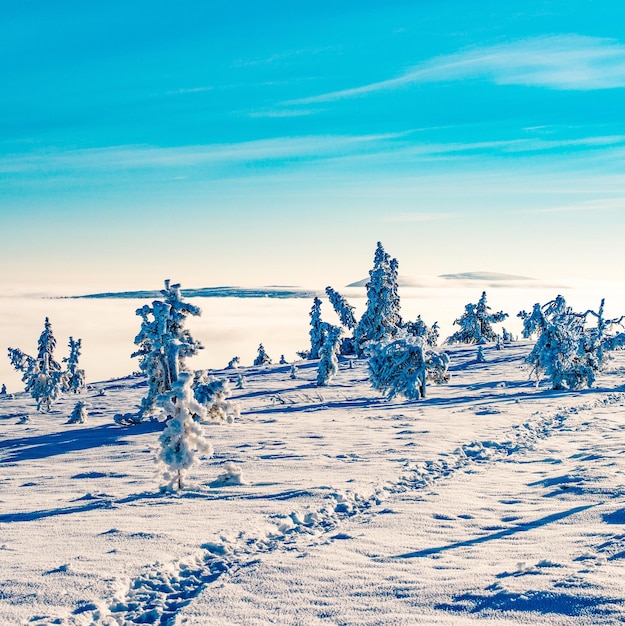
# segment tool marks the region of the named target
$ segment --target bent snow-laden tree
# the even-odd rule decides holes
[[[577,389],[594,385],[597,372],[601,370],[606,360],[606,352],[625,346],[625,332],[610,336],[611,329],[617,325],[621,325],[625,317],[606,320],[604,316],[604,300],[602,300],[598,312],[590,310],[580,314],[574,311],[559,294],[555,299],[543,305],[535,304],[531,313],[521,311],[518,315],[523,321],[523,338],[530,338],[537,334],[536,343],[527,359],[538,385],[542,377],[548,378],[554,390]],[[587,326],[589,318],[596,320],[595,326]]]
[[[355,308],[340,294],[331,287],[327,286],[325,291],[342,325],[349,330],[354,330],[357,323],[354,313]]]
[[[374,268],[369,272],[370,278],[366,285],[367,293],[367,299],[366,310],[354,330],[354,348],[359,355],[364,353],[367,342],[378,342],[394,337],[402,325],[402,320],[400,314],[400,302],[398,292],[398,262],[387,253],[380,242],[378,242],[374,258]]]
[[[188,316],[199,316],[201,312],[200,308],[182,300],[179,284],[170,285],[170,281],[165,279],[165,287],[161,292],[165,299],[153,301],[152,306],[145,305],[135,312],[142,320],[140,331],[133,342],[139,347],[131,356],[139,358],[139,369],[147,376],[148,391],[141,403],[140,409],[137,415],[129,414],[115,416],[115,420],[119,423],[130,424],[139,423],[146,417],[153,418],[157,410],[157,398],[170,390],[181,372],[187,372],[186,359],[198,353],[203,347],[199,342],[193,339],[190,333],[184,326]]]
[[[496,337],[496,333],[493,329],[492,324],[501,322],[507,318],[508,314],[501,311],[496,313],[491,313],[491,309],[486,302],[486,292],[483,292],[480,299],[477,304],[470,303],[465,306],[465,311],[462,316],[454,321],[454,324],[460,326],[460,330],[451,335],[446,341],[448,343],[465,343],[469,344],[482,343],[489,341],[495,341]]]
[[[84,391],[86,387],[85,378],[85,370],[78,367],[79,358],[81,354],[81,339],[74,340],[72,337],[69,337],[69,343],[70,353],[68,357],[63,358],[63,362],[67,364],[67,368],[62,377],[62,391],[77,393]]]
[[[39,338],[37,356],[34,358],[24,353],[19,349],[9,348],[8,352],[11,363],[16,370],[23,373],[22,380],[25,384],[25,391],[29,393],[37,403],[37,411],[49,411],[52,403],[57,400],[61,392],[61,383],[62,373],[61,366],[54,358],[53,353],[56,346],[56,342],[49,319],[45,317],[44,329]]]
[[[446,354],[424,349],[423,341],[405,332],[396,338],[368,344],[367,351],[369,355],[368,368],[372,387],[382,393],[390,400],[399,395],[403,396],[409,400],[417,400],[426,396],[426,384],[428,380],[438,383],[447,382],[449,378],[448,369],[449,359]]]

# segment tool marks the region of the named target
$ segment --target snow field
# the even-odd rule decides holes
[[[364,360],[349,369],[344,361],[329,387],[316,388],[316,363],[301,364],[296,381],[290,379],[290,367],[241,368],[247,387],[233,393],[243,412],[236,424],[205,426],[216,454],[190,472],[195,487],[179,494],[159,493],[153,450],[162,425],[120,427],[112,423],[112,414],[132,410],[144,391],[138,378],[100,383],[87,394],[90,407],[87,424],[65,425],[76,398],[66,396],[49,415],[32,412],[32,400],[22,394],[0,401],[0,440],[4,475],[0,483],[0,568],[8,573],[0,584],[0,622],[43,624],[139,623],[182,624],[358,624],[463,623],[485,618],[499,623],[617,623],[624,616],[617,572],[623,539],[622,477],[624,469],[623,395],[611,392],[623,382],[622,354],[599,380],[599,390],[567,393],[536,389],[521,366],[530,345],[522,343],[498,352],[488,346],[484,365],[475,363],[476,347],[452,348],[452,379],[449,385],[429,388],[429,399],[412,403],[383,401],[368,385]],[[244,485],[217,486],[227,461],[241,468]],[[28,424],[16,423],[26,410],[33,416]]]

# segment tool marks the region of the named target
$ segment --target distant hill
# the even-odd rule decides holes
[[[441,275],[438,277],[450,280],[472,280],[495,281],[528,280],[536,280],[529,277],[502,273],[479,271],[475,272],[469,272]]]
[[[275,286],[255,288],[244,288],[232,286],[180,289],[183,297],[225,297],[248,298],[312,298],[322,293],[295,287],[285,287]],[[99,299],[154,299],[162,297],[161,290],[139,290],[141,291],[111,292],[74,296],[70,298]]]
[[[402,276],[398,276],[398,285],[401,287],[418,287],[423,286],[419,281],[414,279],[410,277]],[[365,287],[368,281],[369,281],[369,277],[363,279],[350,284],[346,285],[346,287]]]

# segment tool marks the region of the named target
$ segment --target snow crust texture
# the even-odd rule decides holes
[[[50,413],[22,421],[24,415],[33,413],[32,400],[26,393],[0,399],[0,453],[4,472],[0,480],[0,624],[471,624],[477,621],[512,624],[618,624],[625,620],[620,571],[625,553],[625,392],[625,356],[618,352],[609,370],[599,376],[596,389],[565,393],[534,385],[522,364],[532,345],[522,342],[500,350],[484,345],[486,363],[476,363],[476,345],[450,349],[452,378],[448,386],[432,386],[428,398],[413,402],[384,400],[369,387],[365,360],[340,359],[337,375],[322,389],[316,386],[317,362],[300,363],[294,380],[287,364],[242,368],[247,385],[233,394],[242,414],[232,427],[202,426],[216,453],[189,471],[188,488],[176,493],[160,491],[155,455],[163,423],[146,423],[126,428],[113,423],[113,415],[138,404],[145,390],[143,379],[131,378],[99,383],[89,393],[89,421],[67,425],[76,397],[59,400]]]

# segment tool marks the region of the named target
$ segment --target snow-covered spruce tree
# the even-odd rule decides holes
[[[63,358],[63,362],[67,364],[65,372],[62,375],[62,392],[68,392],[79,393],[85,390],[86,386],[84,369],[78,367],[79,358],[81,354],[81,339],[74,340],[70,335],[69,342],[70,353],[68,357]]]
[[[117,422],[126,424],[139,423],[146,417],[153,418],[157,408],[157,397],[170,390],[181,372],[187,371],[185,360],[199,352],[204,347],[193,338],[188,330],[183,327],[188,316],[199,316],[201,312],[200,308],[182,300],[179,284],[171,285],[169,280],[165,280],[165,288],[161,291],[164,299],[153,301],[152,306],[146,305],[136,310],[136,314],[141,317],[142,321],[140,330],[134,342],[139,348],[130,356],[139,358],[139,369],[146,375],[148,383],[148,392],[142,401],[138,415],[127,414],[115,417]]]
[[[486,359],[483,350],[483,346],[479,344],[477,351],[476,358],[476,362],[479,363],[485,363]]]
[[[426,368],[426,379],[427,381],[438,385],[447,383],[450,379],[449,365],[450,361],[448,354],[443,351],[439,352],[425,347],[424,352]]]
[[[266,352],[262,343],[258,347],[258,353],[256,357],[253,362],[253,365],[258,366],[269,365],[273,362]]]
[[[22,380],[25,384],[25,391],[29,393],[37,403],[37,411],[45,410],[50,411],[51,404],[57,399],[61,392],[61,366],[54,358],[53,354],[56,344],[49,319],[46,316],[43,330],[38,341],[38,352],[35,358],[29,356],[18,349],[8,348],[10,362],[17,370],[23,373]]]
[[[70,424],[85,423],[87,419],[86,401],[79,400],[74,407],[67,423]]]
[[[439,329],[438,322],[436,322],[431,326],[429,326],[422,320],[420,315],[418,315],[416,320],[407,322],[403,327],[407,333],[416,337],[424,340],[425,344],[431,347],[435,347],[437,345],[439,337]]]
[[[166,483],[164,487],[173,490],[182,490],[185,486],[185,479],[190,468],[197,463],[200,455],[211,456],[214,451],[209,441],[205,438],[201,424],[208,416],[205,406],[201,404],[195,399],[192,386],[193,378],[192,374],[188,372],[180,372],[176,380],[172,384],[171,389],[158,396],[157,402],[162,411],[163,420],[168,420],[167,426],[159,438],[161,448],[157,456]]]
[[[400,314],[400,304],[398,292],[398,264],[396,259],[392,259],[389,254],[384,251],[382,244],[378,242],[374,258],[374,267],[369,273],[370,278],[366,285],[367,293],[367,299],[366,310],[354,330],[354,348],[359,355],[363,354],[367,342],[377,342],[394,337],[402,325],[402,320]]]
[[[581,313],[574,312],[562,296],[558,295],[555,299],[543,305],[535,304],[531,314],[521,310],[518,316],[523,320],[523,338],[529,338],[537,334],[537,340],[527,360],[537,384],[543,376],[548,378],[554,390],[575,389],[593,386],[598,371],[602,370],[606,357],[606,352],[625,345],[625,332],[614,335],[608,334],[612,327],[622,324],[624,317],[608,320],[604,319],[604,300],[602,300],[598,313],[592,310]],[[596,319],[596,326],[588,328],[586,324],[589,317]]]
[[[4,385],[3,383],[0,389],[0,395],[7,395],[7,391],[5,383]]]
[[[449,381],[449,356],[444,352],[438,352],[426,347],[423,338],[418,338],[402,330],[395,338],[368,344],[367,351],[369,355],[368,365],[371,385],[375,389],[383,393],[389,400],[400,394],[410,400],[416,400],[425,397],[427,381],[440,385]]]
[[[211,376],[207,370],[197,370],[194,375],[193,387],[195,399],[205,407],[209,421],[225,421],[231,424],[239,414],[239,405],[228,400],[231,394],[231,390],[228,379],[224,378],[218,378]]]
[[[328,324],[325,341],[320,351],[320,359],[317,370],[317,386],[323,386],[327,385],[330,379],[335,376],[338,370],[338,363],[337,354],[339,350],[340,339],[342,330],[340,327]]]
[[[288,364],[288,362],[285,357],[284,354],[281,354],[279,361],[279,364],[284,365],[284,364]]]
[[[354,313],[355,308],[340,294],[331,287],[327,286],[325,291],[342,325],[349,330],[353,331],[357,323]]]
[[[454,321],[454,324],[460,326],[460,330],[456,332],[447,339],[447,343],[463,343],[472,344],[496,340],[496,334],[491,324],[501,322],[509,316],[502,311],[495,313],[491,313],[491,309],[486,302],[486,292],[483,292],[479,301],[477,304],[470,303],[465,306],[465,311],[462,316]]]
[[[426,365],[421,341],[410,335],[404,335],[397,338],[368,343],[367,350],[369,356],[368,367],[371,386],[382,393],[391,401],[395,396],[401,395],[410,400],[415,400],[426,397]]]
[[[502,327],[502,337],[504,344],[509,343],[511,343],[515,341],[515,339],[512,333],[508,331],[505,327]]]
[[[240,364],[240,359],[238,356],[234,356],[228,363],[226,367],[226,369],[236,369]]]
[[[322,301],[317,297],[315,297],[309,314],[310,318],[310,329],[309,333],[311,346],[308,359],[319,359],[321,347],[324,345],[327,324],[321,320],[321,309]]]

